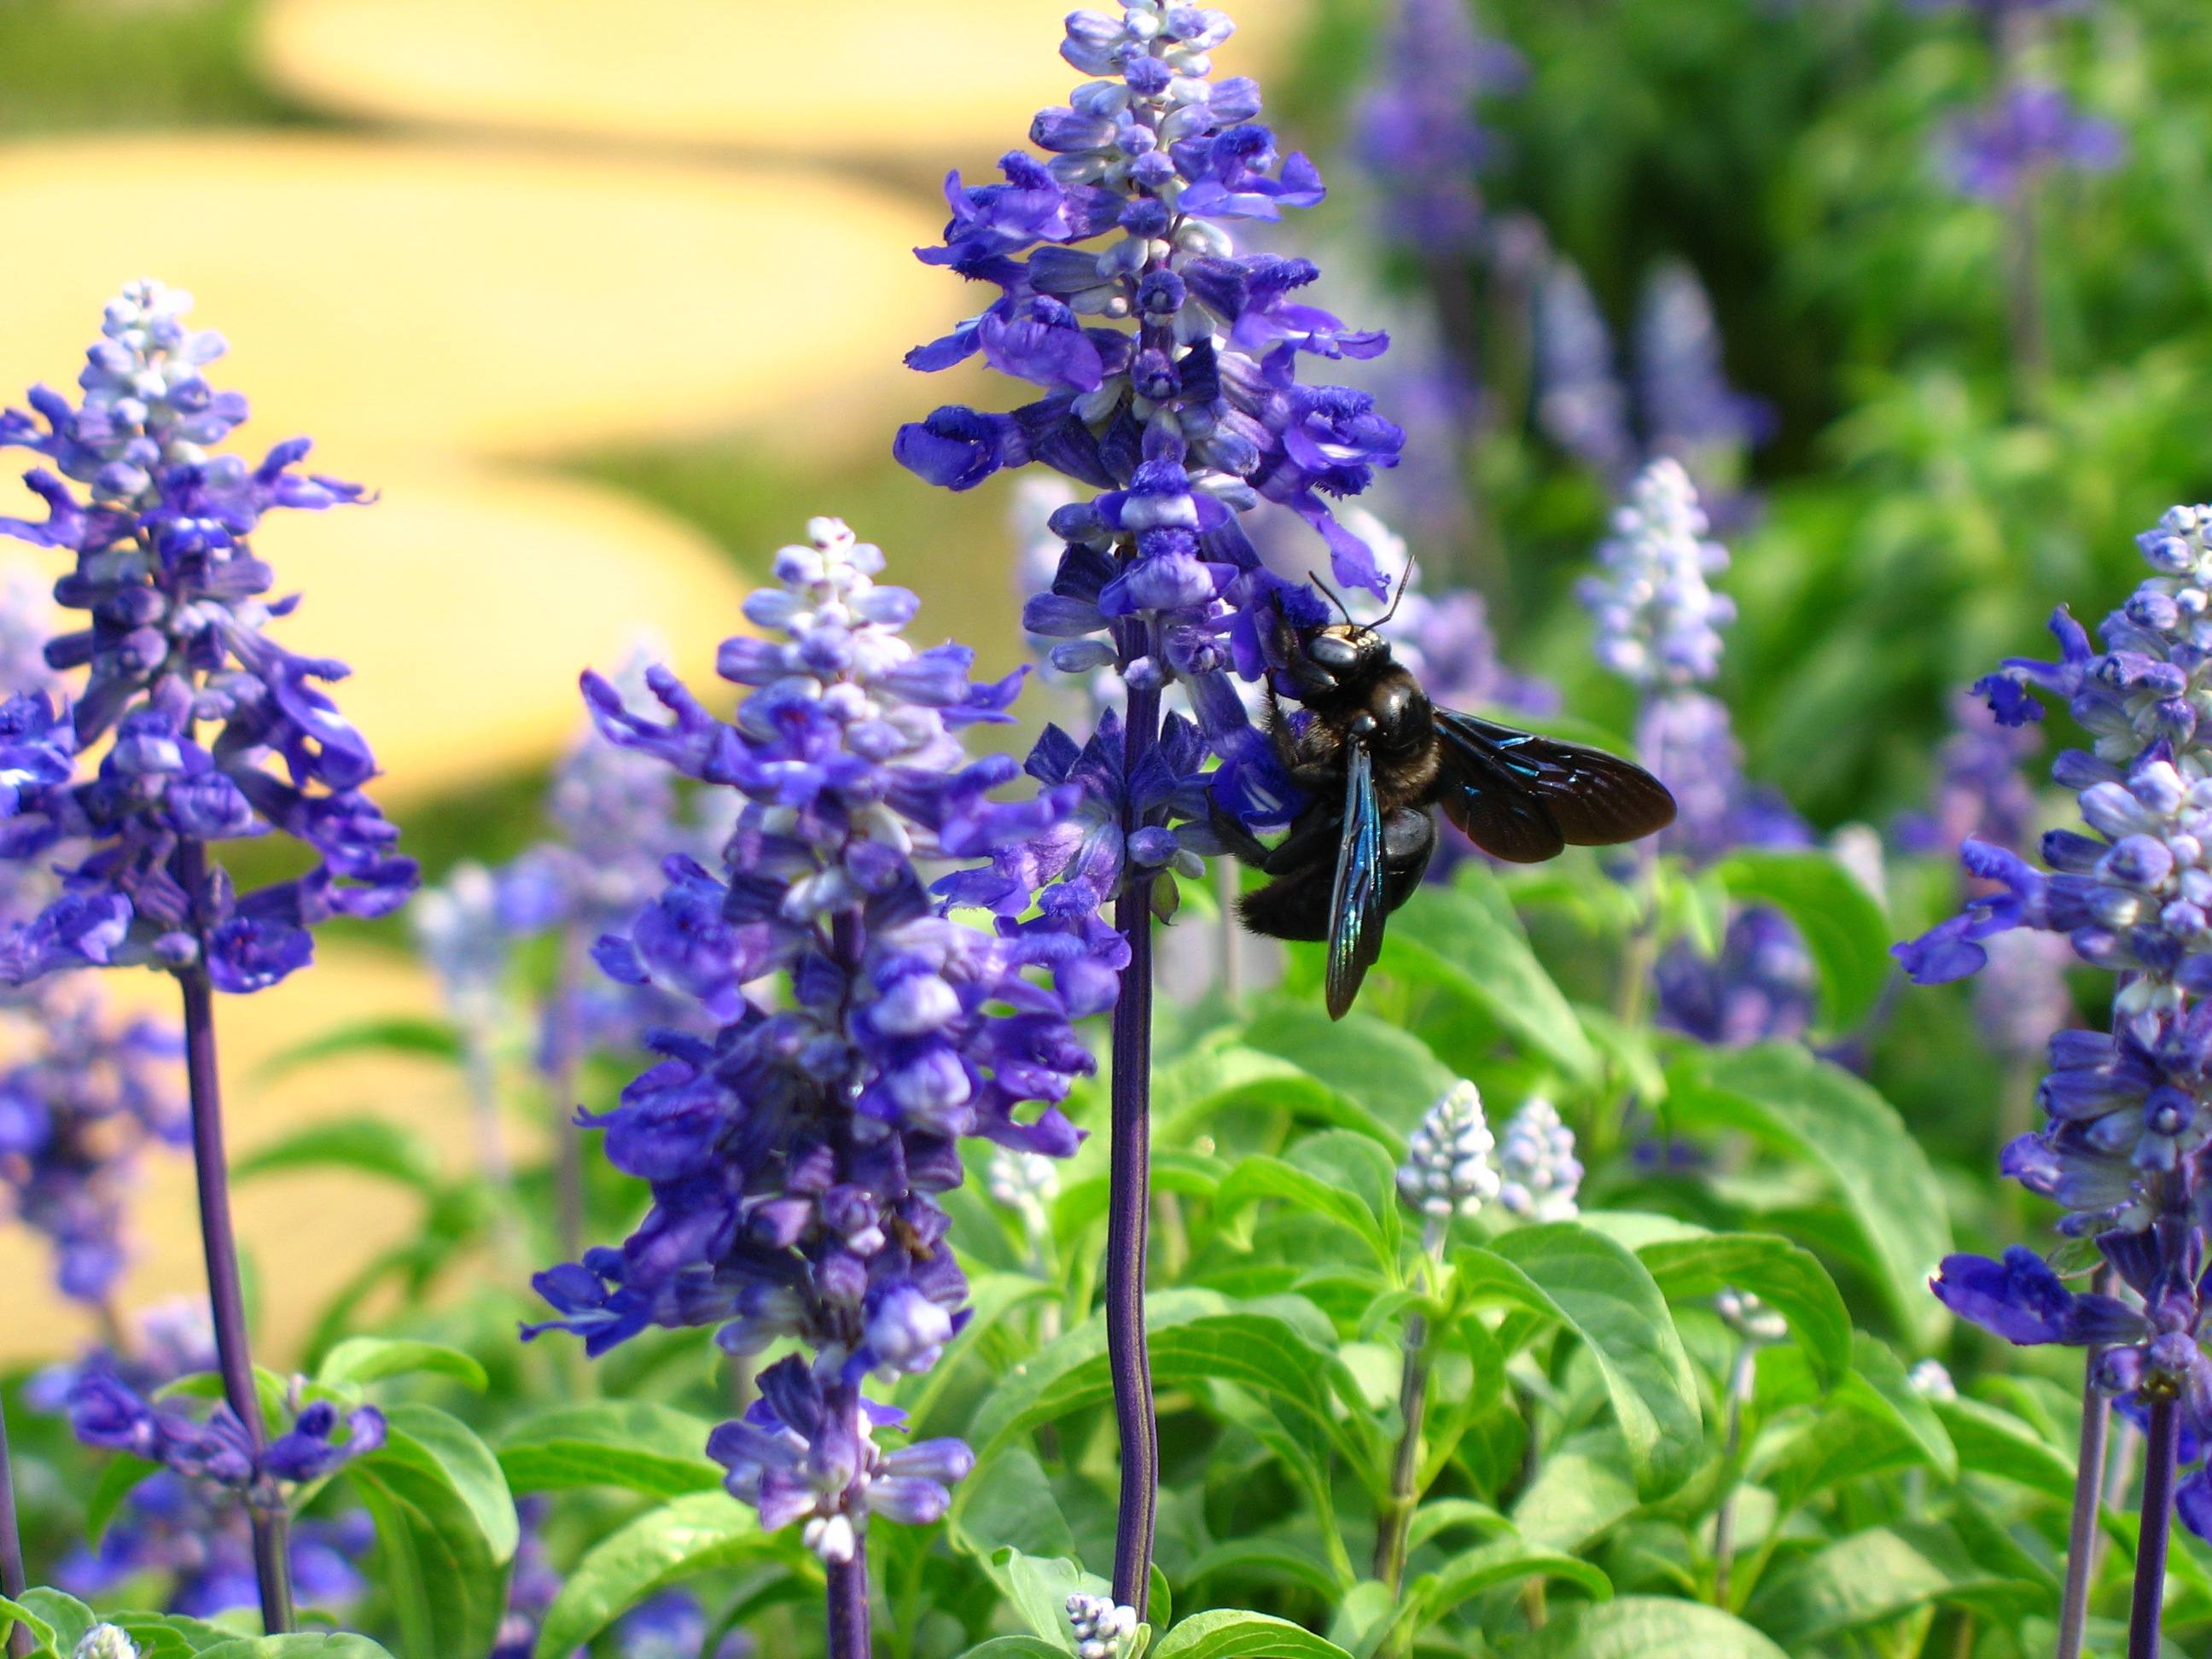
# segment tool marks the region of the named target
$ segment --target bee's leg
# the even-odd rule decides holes
[[[1211,805],[1209,826],[1231,854],[1249,866],[1267,875],[1279,875],[1333,854],[1342,833],[1340,816],[1316,801],[1302,813],[1283,841],[1269,848],[1216,802]]]
[[[1419,887],[1432,856],[1438,836],[1434,818],[1426,809],[1408,806],[1400,808],[1388,814],[1382,825],[1383,860],[1386,872],[1385,906],[1391,911],[1401,906]]]

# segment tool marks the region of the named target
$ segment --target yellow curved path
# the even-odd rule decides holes
[[[423,1133],[443,1152],[448,1170],[459,1170],[470,1155],[469,1121],[456,1068],[428,1060],[385,1055],[325,1060],[270,1081],[256,1073],[270,1057],[337,1025],[386,1015],[434,1013],[437,997],[426,973],[396,956],[323,942],[314,967],[254,996],[217,998],[216,1010],[230,1146],[237,1154],[317,1121],[373,1114]],[[256,1265],[265,1357],[278,1366],[290,1362],[319,1310],[368,1259],[403,1240],[420,1224],[415,1205],[390,1184],[353,1175],[282,1173],[241,1183],[234,1212],[243,1249]],[[116,1299],[126,1310],[170,1296],[205,1294],[188,1155],[158,1150],[149,1153],[131,1227],[138,1253]],[[44,1244],[12,1224],[0,1228],[0,1282],[14,1286],[9,1305],[18,1316],[0,1322],[0,1362],[64,1356],[93,1334],[92,1321],[53,1294]],[[117,970],[99,976],[111,1005],[175,1018],[173,982],[150,972]]]
[[[604,487],[555,477],[390,463],[347,470],[383,492],[373,506],[272,514],[256,545],[276,571],[279,593],[304,592],[299,610],[271,624],[271,637],[301,655],[337,657],[355,671],[332,690],[342,709],[368,738],[384,774],[370,792],[404,819],[409,804],[509,777],[563,750],[584,717],[575,680],[581,668],[619,669],[641,638],[665,644],[670,662],[701,686],[711,684],[715,646],[744,626],[738,608],[748,584],[707,538],[652,507]],[[6,563],[59,574],[66,557],[8,550]],[[0,482],[0,513],[21,512],[20,485]]]
[[[1021,143],[1038,107],[1061,101],[1081,76],[1056,56],[1065,6],[1029,0],[812,0],[799,5],[762,0],[276,0],[263,9],[256,52],[264,73],[283,90],[317,106],[386,120],[718,146],[808,158],[884,158],[973,166]],[[1280,61],[1308,12],[1307,0],[1258,0],[1233,9],[1240,31],[1216,56],[1224,72],[1263,76]]]
[[[487,144],[261,133],[111,137],[0,146],[0,222],[39,228],[40,256],[11,270],[0,335],[0,389],[12,400],[30,375],[72,384],[105,299],[128,280],[150,275],[198,297],[194,321],[231,338],[217,383],[248,392],[259,442],[311,432],[334,465],[373,450],[544,457],[619,442],[687,439],[763,422],[797,441],[885,443],[893,410],[920,401],[900,355],[959,314],[956,284],[908,252],[941,229],[941,203],[793,170],[527,153]]]

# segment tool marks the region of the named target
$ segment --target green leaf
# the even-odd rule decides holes
[[[1904,1366],[1887,1346],[1862,1332],[1854,1332],[1852,1368],[1846,1384],[1849,1392],[1869,1407],[1887,1413],[1925,1455],[1929,1464],[1948,1480],[1956,1480],[1961,1461],[1947,1428],[1929,1401],[1912,1385]]]
[[[489,1382],[483,1365],[471,1355],[449,1346],[428,1341],[356,1336],[338,1342],[323,1358],[315,1379],[328,1388],[356,1386],[394,1376],[434,1373],[457,1379],[478,1394],[486,1391]]]
[[[1844,1031],[1858,1026],[1871,1012],[1892,972],[1892,929],[1881,906],[1833,857],[1821,851],[1741,850],[1731,854],[1714,871],[1735,900],[1765,903],[1786,915],[1803,937],[1819,974],[1823,1024],[1829,1030]]]
[[[2023,1485],[2064,1503],[2071,1503],[2075,1479],[2073,1462],[2014,1414],[1969,1398],[1931,1403],[1931,1409],[1956,1449],[1959,1468]]]
[[[1454,1258],[1469,1290],[1489,1290],[1563,1322],[1581,1338],[1600,1367],[1621,1430],[1639,1493],[1650,1497],[1674,1490],[1687,1479],[1703,1453],[1703,1430],[1695,1377],[1659,1287],[1638,1259],[1613,1241],[1570,1223],[1515,1228],[1486,1249],[1474,1249]]]
[[[28,1632],[33,1645],[31,1659],[46,1659],[58,1653],[59,1639],[52,1617],[56,1610],[43,1600],[60,1593],[39,1589],[27,1590],[21,1603],[0,1595],[0,1633],[11,1633],[19,1627]],[[90,1611],[72,1598],[63,1597],[74,1632],[68,1638],[71,1649],[91,1624]]]
[[[1453,1558],[1443,1569],[1419,1576],[1407,1589],[1404,1607],[1395,1621],[1419,1632],[1478,1595],[1529,1577],[1565,1579],[1583,1589],[1595,1601],[1610,1599],[1613,1585],[1604,1571],[1573,1556],[1532,1548],[1519,1538],[1504,1538]]]
[[[1513,1530],[1511,1521],[1491,1506],[1474,1499],[1449,1497],[1426,1500],[1415,1510],[1407,1534],[1409,1552],[1455,1528],[1466,1528],[1486,1535]]]
[[[1356,1010],[1336,1023],[1316,1018],[1310,1005],[1279,1003],[1255,1017],[1245,1031],[1245,1040],[1253,1048],[1283,1058],[1358,1108],[1370,1123],[1382,1126],[1380,1137],[1394,1158],[1427,1109],[1458,1079],[1419,1039],[1395,1025]]]
[[[1008,1446],[970,1474],[957,1488],[950,1520],[950,1531],[956,1545],[984,1561],[1002,1547],[1044,1559],[1075,1554],[1075,1540],[1042,1464],[1027,1446]]]
[[[131,1611],[106,1614],[107,1621],[124,1630],[139,1648],[141,1659],[184,1659],[239,1639],[239,1632],[184,1615]]]
[[[1288,1621],[1259,1613],[1225,1609],[1197,1613],[1170,1630],[1152,1650],[1152,1659],[1351,1659],[1342,1648]]]
[[[266,1082],[319,1060],[358,1054],[405,1054],[459,1061],[464,1053],[459,1034],[451,1021],[413,1016],[387,1016],[357,1021],[329,1030],[271,1054],[255,1069],[257,1078]]]
[[[500,1437],[497,1458],[513,1491],[527,1493],[605,1486],[659,1498],[711,1491],[720,1486],[725,1471],[706,1455],[705,1446],[714,1425],[708,1419],[665,1406],[643,1401],[601,1401],[544,1410],[511,1425]]]
[[[336,1168],[380,1176],[428,1195],[439,1181],[436,1155],[420,1135],[384,1119],[362,1116],[319,1122],[254,1148],[232,1164],[233,1177],[242,1180],[276,1172]]]
[[[97,1547],[115,1514],[131,1492],[161,1468],[160,1464],[130,1453],[119,1453],[104,1467],[87,1502],[85,1525],[87,1541]]]
[[[1066,1614],[1068,1598],[1074,1594],[1109,1596],[1112,1586],[1108,1581],[1087,1571],[1073,1559],[1034,1557],[1010,1547],[997,1549],[982,1559],[982,1565],[1010,1607],[1028,1625],[1032,1634],[1054,1645],[1056,1653],[1067,1654],[1075,1652],[1073,1636]]]
[[[992,1638],[977,1646],[966,1650],[961,1659],[1065,1659],[1068,1650],[1038,1638],[1028,1635],[1006,1635]]]
[[[1255,1156],[1239,1162],[1222,1184],[1216,1199],[1215,1219],[1239,1243],[1249,1248],[1249,1227],[1238,1231],[1243,1212],[1271,1198],[1286,1200],[1313,1217],[1335,1222],[1359,1239],[1377,1265],[1388,1270],[1395,1266],[1395,1253],[1387,1243],[1376,1218],[1358,1193],[1328,1185],[1318,1177],[1278,1158]]]
[[[751,1511],[723,1492],[705,1492],[680,1496],[631,1521],[588,1551],[578,1563],[544,1620],[535,1651],[539,1659],[562,1659],[592,1639],[629,1608],[665,1585],[703,1571],[775,1553],[775,1546],[761,1533]]]
[[[1952,1243],[1942,1192],[1924,1152],[1894,1109],[1861,1079],[1792,1045],[1769,1043],[1730,1052],[1695,1051],[1670,1077],[1671,1112],[1680,1126],[1736,1128],[1822,1173],[1849,1216],[1852,1253],[1866,1268],[1901,1327],[1917,1334],[1933,1334],[1944,1316],[1925,1285]]]
[[[511,1492],[491,1452],[465,1424],[433,1407],[406,1403],[387,1410],[386,1444],[347,1466],[376,1527],[381,1583],[394,1602],[407,1659],[450,1659],[453,1654],[489,1648],[504,1612],[506,1571],[517,1544],[518,1523]]]
[[[202,1659],[392,1659],[387,1650],[367,1637],[344,1632],[319,1632],[253,1638],[238,1638],[201,1650]]]
[[[1984,1603],[1993,1596],[2016,1613],[2048,1601],[2048,1586],[1997,1577],[1966,1551],[1947,1528],[1910,1524],[1862,1531],[1778,1571],[1759,1586],[1744,1613],[1790,1652],[1806,1651],[1850,1631],[1895,1619],[1929,1601],[1967,1597]]]
[[[1532,1659],[1790,1659],[1788,1655],[1757,1630],[1723,1612],[1693,1602],[1658,1597],[1626,1597],[1608,1602],[1580,1605],[1548,1622],[1528,1650]]]
[[[1287,1542],[1262,1537],[1227,1540],[1209,1548],[1182,1566],[1186,1583],[1198,1583],[1217,1575],[1231,1574],[1303,1588],[1328,1602],[1333,1602],[1344,1592],[1334,1571],[1319,1555]]]
[[[1755,1294],[1790,1324],[1822,1388],[1832,1387],[1850,1365],[1852,1334],[1849,1314],[1838,1291],[1815,1256],[1788,1240],[1771,1234],[1731,1234],[1650,1243],[1636,1252],[1670,1302],[1711,1296],[1728,1287]]]
[[[1220,1311],[1222,1297],[1182,1291],[1155,1296],[1149,1308],[1150,1352],[1154,1381],[1158,1387],[1229,1382],[1281,1401],[1327,1432],[1337,1430],[1329,1402],[1329,1384],[1343,1370],[1332,1355],[1316,1349],[1285,1321],[1267,1313]],[[1094,1316],[1019,1364],[981,1407],[968,1435],[979,1457],[987,1456],[1014,1436],[1112,1398],[1103,1320]]]
[[[1546,1056],[1577,1083],[1595,1079],[1600,1070],[1600,1059],[1569,1002],[1536,958],[1502,885],[1490,872],[1472,862],[1461,867],[1451,887],[1424,886],[1391,921],[1382,957],[1382,970],[1439,988],[1475,1006],[1527,1047]]]

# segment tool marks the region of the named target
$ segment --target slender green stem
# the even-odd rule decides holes
[[[1742,1341],[1734,1362],[1727,1386],[1726,1426],[1723,1455],[1727,1486],[1716,1513],[1714,1539],[1714,1605],[1727,1609],[1735,1547],[1736,1503],[1740,1490],[1737,1461],[1741,1452],[1743,1411],[1750,1393],[1754,1370],[1756,1344],[1747,1336]]]
[[[27,1586],[15,1498],[3,1405],[0,1407],[0,1592],[11,1601],[20,1601]],[[10,1631],[6,1650],[12,1659],[25,1659],[32,1652],[30,1632],[19,1625]]]
[[[1395,1451],[1389,1492],[1381,1508],[1372,1563],[1374,1577],[1396,1593],[1403,1577],[1411,1521],[1423,1492],[1420,1479],[1422,1441],[1432,1360],[1428,1321],[1418,1312],[1408,1317],[1403,1332],[1400,1403],[1402,1429]],[[1416,1289],[1425,1289],[1441,1271],[1445,1226],[1431,1218],[1425,1231],[1423,1267],[1417,1269]]]

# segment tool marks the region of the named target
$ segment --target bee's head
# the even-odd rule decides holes
[[[1389,646],[1380,633],[1369,627],[1350,623],[1328,625],[1310,634],[1304,641],[1303,653],[1310,663],[1324,672],[1340,685],[1356,679],[1389,659]]]

